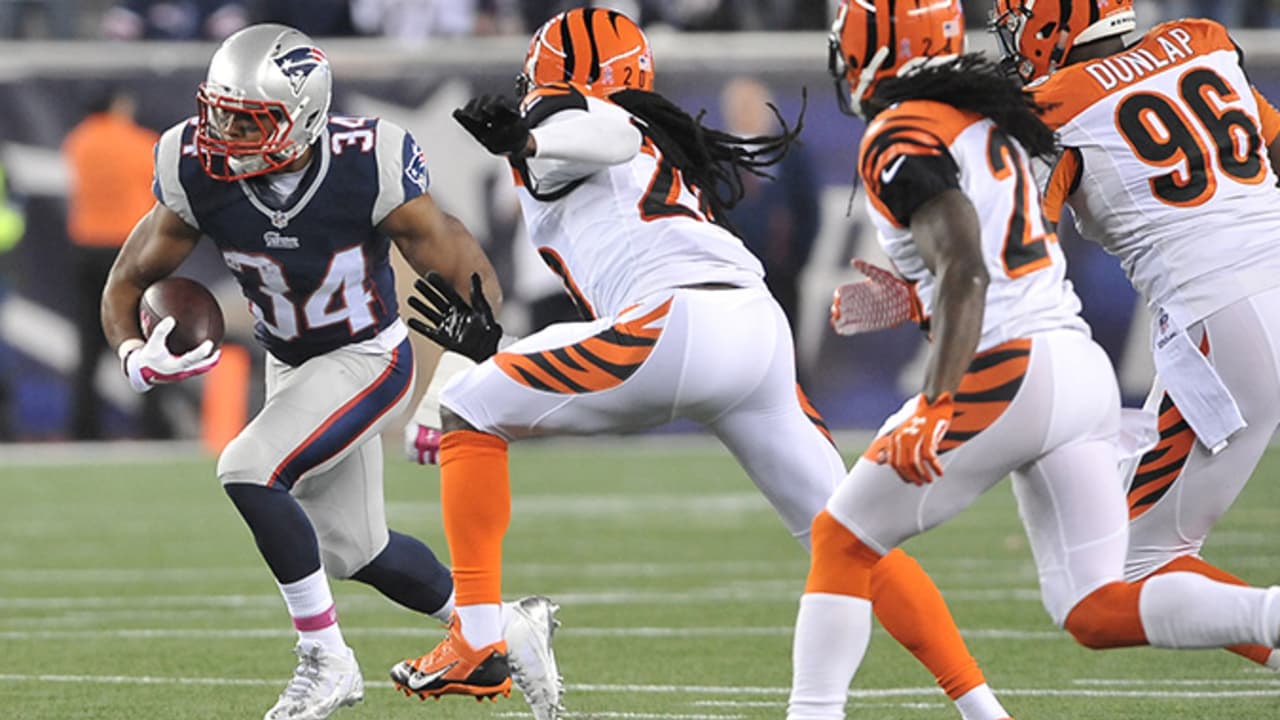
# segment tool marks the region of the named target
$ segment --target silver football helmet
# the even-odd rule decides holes
[[[286,166],[304,152],[325,129],[333,89],[328,59],[310,37],[290,27],[278,24],[259,24],[245,28],[227,38],[212,56],[206,80],[197,90],[198,118],[195,146],[205,171],[213,178],[228,181],[265,174]]]

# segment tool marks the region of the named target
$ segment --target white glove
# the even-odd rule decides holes
[[[176,325],[176,320],[171,315],[158,322],[145,342],[136,338],[123,342],[118,349],[122,362],[122,367],[133,389],[139,393],[145,393],[158,384],[173,383],[208,372],[220,361],[220,350],[215,349],[212,341],[207,340],[195,348],[179,356],[172,354],[166,345],[167,338]]]
[[[920,321],[920,312],[915,301],[909,284],[893,272],[856,258],[849,264],[868,278],[864,280],[839,286],[834,293],[830,319],[833,329],[840,335],[852,335],[895,327],[909,320]]]
[[[440,358],[427,389],[404,432],[405,452],[409,460],[422,465],[437,464],[440,444],[442,437],[440,406],[440,397],[444,388],[452,378],[476,366],[475,362],[458,353],[446,351]]]

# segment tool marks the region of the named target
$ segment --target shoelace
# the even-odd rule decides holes
[[[300,700],[305,698],[318,686],[322,664],[319,654],[319,648],[312,648],[299,656],[299,663],[295,670],[294,676],[290,680],[281,696],[293,700]]]
[[[409,663],[410,667],[417,672],[424,672],[426,668],[431,667],[437,663],[437,660],[447,652],[445,644],[441,644],[434,649],[428,654],[420,657]]]

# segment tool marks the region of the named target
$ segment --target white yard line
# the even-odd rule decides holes
[[[504,577],[544,577],[549,574],[574,574],[594,577],[609,576],[629,577],[773,574],[803,577],[804,562],[718,561],[701,562],[639,563],[612,562],[586,563],[517,563],[504,570]],[[41,568],[0,570],[0,585],[73,583],[134,584],[141,582],[161,583],[242,579],[262,581],[268,577],[266,567],[258,566],[212,568],[184,567],[122,568],[79,568],[71,569]]]
[[[280,679],[240,678],[46,674],[9,674],[0,674],[0,682],[36,682],[90,684],[240,686],[274,686],[280,684]],[[1179,699],[1280,698],[1280,687],[1266,690],[1193,691],[1080,689],[1076,688],[1005,688],[1000,690],[1000,695],[1013,696],[1117,698]],[[779,687],[620,684],[568,684],[568,692],[610,694],[621,693],[724,695],[729,697],[743,695],[786,697],[789,688]],[[918,687],[850,690],[849,697],[854,699],[935,696],[940,695],[942,690],[932,687]],[[393,684],[383,681],[366,682],[366,687],[391,688]]]
[[[1174,679],[1128,678],[1096,678],[1076,679],[1072,681],[1074,685],[1097,686],[1168,686],[1185,687],[1208,686],[1255,686],[1270,687],[1280,689],[1280,676],[1269,678],[1237,679]]]
[[[590,712],[575,712],[571,711],[561,712],[561,717],[606,717],[616,717],[623,720],[739,720],[746,715],[709,715],[687,714],[687,712],[634,712],[602,711],[594,710]],[[529,717],[529,712],[497,712],[497,717]]]
[[[0,444],[0,467],[97,465],[129,463],[170,462],[177,460],[209,460],[211,474],[214,460],[197,441],[180,440],[176,441],[142,441],[19,443]],[[656,433],[640,435],[550,438],[522,443],[514,452],[519,456],[569,451],[625,456],[676,456],[714,454],[730,459],[729,453],[717,439],[706,433]],[[840,448],[862,448],[871,441],[872,433],[840,430],[833,434]],[[400,457],[400,446],[387,443],[388,457]]]
[[[292,638],[297,632],[287,627],[269,628],[186,629],[182,628],[145,628],[102,630],[14,630],[0,631],[0,640],[20,641],[24,640],[173,639],[230,640]],[[564,627],[556,631],[558,636],[604,638],[620,638],[791,637],[793,629],[789,626],[759,627]],[[961,631],[966,638],[975,639],[1027,641],[1066,641],[1071,638],[1061,631],[1020,631],[1004,629],[971,629]],[[378,627],[343,626],[344,635],[359,637],[412,637],[422,635],[438,636],[444,631],[425,622],[416,626]],[[884,632],[877,628],[876,634]]]
[[[740,580],[731,579],[721,586],[680,593],[657,591],[647,588],[617,588],[605,591],[550,592],[561,606],[638,604],[647,605],[677,605],[724,602],[747,603],[794,601],[799,595],[801,587],[788,579]],[[49,610],[78,609],[217,608],[280,606],[279,594],[262,594],[186,595],[153,595],[133,597],[109,596],[28,596],[0,597],[0,609]],[[1033,588],[949,589],[942,594],[950,601],[1040,601],[1039,591]],[[385,599],[370,594],[339,598],[340,607],[382,607],[386,605]]]

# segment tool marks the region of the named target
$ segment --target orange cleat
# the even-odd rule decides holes
[[[479,701],[487,698],[496,701],[496,696],[509,697],[512,684],[505,640],[477,649],[471,648],[462,635],[456,614],[451,621],[447,637],[428,655],[400,662],[392,668],[390,675],[396,687],[408,696],[416,695],[423,700],[450,694],[472,696]]]

